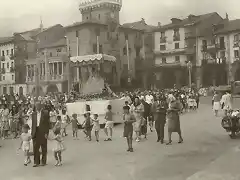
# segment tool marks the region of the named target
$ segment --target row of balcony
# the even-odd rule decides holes
[[[220,43],[218,43],[216,44],[202,45],[201,50],[201,51],[205,52],[211,49],[220,50],[225,50],[226,49],[225,44],[225,43],[218,44]]]
[[[1,68],[0,71],[1,74],[5,74],[6,73],[6,69],[5,68]],[[8,72],[13,73],[15,72],[15,68],[14,67],[10,67],[10,71]]]
[[[45,75],[40,75],[39,79],[41,80],[39,81],[61,81],[66,80],[64,75],[49,75],[49,76],[47,80]],[[32,77],[27,77],[26,80],[26,82],[35,82],[36,77],[34,76],[30,76]]]
[[[173,36],[173,41],[180,41],[180,34],[176,34],[174,35]],[[166,41],[167,37],[165,36],[161,37],[160,38],[160,43],[166,43]]]
[[[7,55],[4,56],[0,56],[0,61],[4,61],[9,59],[12,60],[14,59],[14,55],[12,54],[10,55],[5,56]]]

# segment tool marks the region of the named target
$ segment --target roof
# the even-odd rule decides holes
[[[150,31],[158,27],[156,26],[148,25],[145,21],[143,18],[141,21],[134,22],[130,23],[126,23],[121,26],[125,28],[138,29],[136,30]]]
[[[223,28],[220,29],[215,32],[217,34],[225,33],[230,32],[231,32],[235,31],[240,30],[240,19],[235,19],[237,20],[231,20],[226,22],[226,20],[223,24]]]
[[[70,28],[78,26],[90,24],[94,24],[108,26],[108,25],[107,23],[103,23],[97,20],[89,20],[87,21],[77,22],[73,24],[66,26],[64,27],[66,28]],[[131,27],[127,24],[124,24],[119,26],[121,28],[131,29],[134,30],[142,30],[138,27]]]
[[[197,15],[188,15],[193,17],[192,18],[188,18],[188,17],[184,19],[179,20],[179,22],[175,23],[173,23],[167,24],[155,29],[155,31],[160,31],[168,29],[174,29],[172,28],[182,27],[186,25],[196,24],[205,20],[215,14],[219,14],[216,12],[212,12],[214,13],[209,13],[201,15],[195,16]]]
[[[20,34],[20,35],[24,40],[29,41],[33,41],[33,39],[27,35],[23,34]]]
[[[63,38],[61,39],[60,39],[57,41],[53,43],[49,44],[48,44],[45,46],[40,48],[50,48],[64,46],[66,45],[66,40],[67,39]]]
[[[0,44],[4,44],[12,42],[14,39],[14,37],[0,37]]]
[[[43,29],[43,31],[41,31],[34,35],[36,36],[44,32],[46,32],[51,29],[58,26],[64,27],[60,24],[56,24],[47,28]]]
[[[32,35],[30,36],[36,36],[34,35],[38,34],[41,29],[40,28],[36,28],[34,29],[22,32],[14,33],[15,34],[27,34],[28,33]]]

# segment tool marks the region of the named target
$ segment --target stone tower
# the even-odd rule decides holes
[[[119,23],[119,16],[122,5],[122,0],[92,0],[81,3],[80,2],[79,9],[82,15],[82,21],[98,21],[104,23],[108,23],[109,18],[114,19],[115,19],[116,22]]]

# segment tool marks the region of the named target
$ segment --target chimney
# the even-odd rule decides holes
[[[161,22],[158,22],[158,27],[161,27]]]
[[[229,17],[227,12],[226,15],[226,20],[229,20]]]

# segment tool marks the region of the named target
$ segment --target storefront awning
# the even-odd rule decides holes
[[[91,64],[95,62],[96,61],[105,61],[116,62],[116,58],[113,56],[108,55],[104,54],[95,54],[93,55],[78,56],[72,57],[69,59],[74,63],[81,63],[86,64],[90,63]]]

